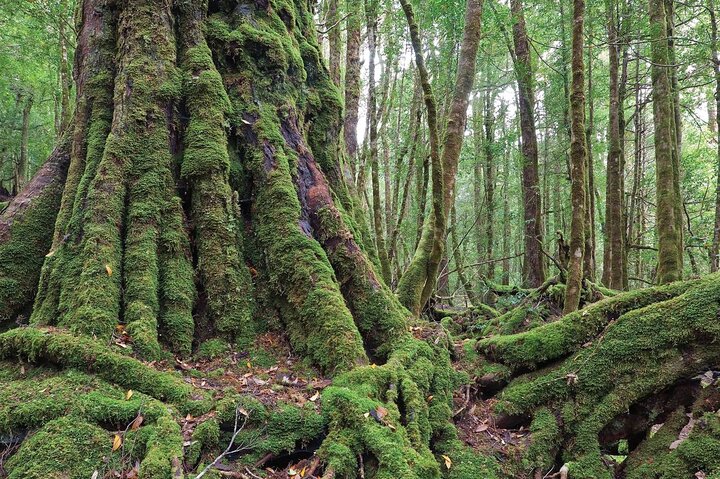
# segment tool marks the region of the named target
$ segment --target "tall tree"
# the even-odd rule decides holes
[[[546,275],[545,259],[542,253],[543,243],[543,230],[540,186],[539,179],[538,147],[534,113],[535,109],[534,75],[530,55],[530,48],[523,10],[522,0],[511,0],[510,4],[513,21],[514,54],[513,58],[518,87],[519,111],[523,161],[522,172],[523,208],[525,221],[523,275],[524,282],[527,286],[536,287],[544,282]]]
[[[424,94],[430,138],[432,173],[432,212],[424,222],[422,236],[411,262],[398,285],[398,295],[402,303],[415,314],[419,313],[434,291],[440,264],[443,255],[446,232],[446,212],[449,212],[454,196],[454,187],[460,153],[464,137],[469,97],[474,82],[476,59],[481,34],[482,0],[469,0],[467,4],[463,37],[460,48],[455,88],[450,106],[442,151],[440,152],[437,111],[436,102],[425,65],[419,31],[410,3],[406,0],[400,0],[408,21],[415,60]]]
[[[571,184],[572,212],[570,242],[570,256],[567,275],[563,312],[567,314],[578,309],[581,295],[583,278],[584,237],[586,232],[585,222],[586,218],[585,210],[587,203],[586,199],[587,175],[585,170],[587,162],[587,148],[585,132],[585,89],[583,49],[584,45],[583,29],[584,25],[585,5],[584,0],[573,0],[572,56],[572,79],[570,108],[571,120]]]
[[[385,233],[380,192],[378,149],[378,118],[381,114],[378,110],[376,96],[375,71],[378,21],[377,14],[377,0],[370,0],[365,2],[367,22],[367,33],[369,52],[368,96],[369,136],[369,156],[371,172],[373,222],[375,235],[375,240],[383,278],[386,283],[390,285],[391,277],[391,271],[386,246]],[[388,78],[387,68],[384,76]]]
[[[344,88],[345,108],[345,114],[343,123],[344,143],[353,177],[357,174],[358,160],[358,152],[357,131],[359,111],[361,67],[360,50],[362,41],[361,28],[362,23],[361,2],[354,0],[346,0],[347,12],[347,33],[345,67],[345,84]]]
[[[614,289],[623,289],[623,265],[624,257],[623,239],[625,232],[623,215],[622,164],[622,132],[620,126],[620,111],[623,107],[620,94],[620,41],[618,33],[618,0],[608,0],[607,5],[607,28],[609,59],[609,117],[606,189],[605,229],[603,279],[608,287]]]
[[[683,261],[681,248],[682,242],[682,233],[678,225],[677,217],[681,198],[677,197],[676,184],[676,177],[679,173],[674,160],[675,151],[674,137],[676,133],[674,127],[674,115],[671,68],[676,68],[671,64],[668,43],[668,23],[665,0],[649,0],[649,8],[651,47],[652,97],[655,132],[654,137],[656,172],[657,206],[656,218],[658,233],[658,261],[657,282],[661,284],[675,281],[681,278]]]
[[[717,272],[720,262],[720,55],[719,51],[720,47],[720,37],[718,31],[718,15],[715,9],[715,0],[708,0],[707,5],[710,19],[711,31],[711,62],[714,74],[715,84],[714,100],[715,104],[714,112],[709,109],[709,114],[715,113],[715,117],[711,119],[711,125],[714,120],[714,132],[716,135],[716,145],[717,149],[716,168],[717,173],[716,186],[715,212],[713,242],[711,252],[711,272]]]

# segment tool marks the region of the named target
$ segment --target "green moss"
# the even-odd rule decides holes
[[[74,368],[94,374],[121,387],[142,392],[157,399],[177,404],[181,411],[195,414],[206,412],[210,405],[206,400],[194,400],[193,397],[203,397],[179,377],[171,374],[158,371],[136,360],[114,352],[94,340],[56,331],[45,331],[34,328],[19,328],[0,334],[0,358],[11,358],[20,357],[32,361],[47,361],[68,368]]]
[[[603,460],[598,439],[600,431],[639,400],[657,393],[715,363],[720,350],[715,341],[720,335],[717,319],[720,309],[720,276],[712,275],[698,281],[641,291],[619,294],[568,318],[572,318],[576,324],[563,324],[559,330],[561,334],[574,328],[581,336],[565,336],[568,341],[585,340],[583,335],[591,333],[598,338],[580,348],[575,354],[536,373],[522,376],[512,382],[501,394],[496,410],[512,414],[522,414],[546,407],[562,417],[562,435],[569,445],[563,459],[569,464],[572,477],[585,478],[610,478],[610,474]],[[548,351],[547,346],[556,347],[558,338],[548,334],[544,340],[537,336],[536,351]],[[700,448],[712,451],[713,441],[705,441]],[[554,323],[517,337],[549,329]],[[606,317],[602,320],[593,314],[604,309]],[[697,347],[697,338],[703,338],[702,347]],[[552,359],[562,356],[553,354],[546,357]],[[671,474],[666,477],[686,477]],[[654,297],[656,302],[646,305]]]
[[[49,421],[44,426],[23,442],[18,452],[7,461],[6,467],[9,479],[85,479],[91,477],[95,470],[102,469],[104,457],[111,453],[112,437],[103,429],[85,422],[82,418],[69,416]]]
[[[206,341],[205,341],[199,346],[195,356],[199,359],[213,359],[222,357],[228,354],[230,347],[227,342],[221,339],[211,339]]]
[[[589,341],[611,321],[625,313],[661,301],[670,299],[697,285],[695,281],[652,288],[642,289],[608,298],[593,304],[582,310],[565,316],[559,320],[533,329],[527,332],[493,337],[484,339],[478,343],[479,350],[493,358],[514,367],[535,367],[539,364],[570,354],[585,342]],[[513,315],[516,310],[524,319],[524,310],[516,309],[507,314]]]
[[[179,426],[172,418],[162,417],[153,428],[145,445],[146,454],[140,465],[139,478],[144,479],[165,479],[171,477],[182,477],[183,471],[182,465],[183,451],[183,437]]]
[[[21,217],[13,219],[10,228],[9,237],[0,244],[0,320],[12,319],[31,303],[39,280],[41,267],[52,242],[52,231],[60,203],[62,192],[62,177],[56,179],[37,197],[33,199],[31,204]],[[58,147],[62,152],[70,147],[67,136]]]

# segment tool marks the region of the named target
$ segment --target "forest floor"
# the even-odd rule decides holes
[[[211,357],[146,363],[159,370],[179,372],[187,383],[211,393],[218,399],[225,393],[231,392],[253,397],[271,410],[282,403],[307,408],[309,404],[320,415],[322,390],[331,384],[331,380],[323,376],[305,360],[293,353],[287,340],[281,332],[269,332],[259,337],[249,351],[230,351]],[[493,399],[482,399],[473,385],[465,385],[454,393],[454,419],[461,440],[480,453],[509,459],[527,444],[528,430],[521,428],[515,430],[498,428],[494,424],[492,416]],[[300,479],[315,477],[311,473],[317,465],[314,454],[320,444],[319,440],[314,443],[287,453],[275,456],[269,454],[253,464],[248,464],[232,456],[220,460],[215,466],[222,476],[239,478]],[[191,445],[194,428],[208,418],[188,415],[180,420],[186,446]],[[134,470],[110,471],[105,478],[134,479]],[[428,331],[426,327],[418,326],[412,329],[417,337],[423,337]],[[458,340],[454,346],[461,356],[465,340]],[[462,369],[468,365],[461,360],[454,362],[456,369]],[[116,342],[122,346],[122,339]]]

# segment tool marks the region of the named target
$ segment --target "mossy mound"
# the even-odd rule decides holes
[[[558,321],[523,333],[486,339],[478,343],[479,351],[518,371],[540,368],[515,379],[502,391],[495,409],[501,419],[513,418],[521,424],[532,417],[531,441],[538,445],[530,449],[529,467],[546,470],[558,463],[567,465],[572,478],[608,478],[615,477],[602,452],[610,438],[631,433],[613,430],[618,420],[649,398],[653,398],[693,376],[716,365],[720,359],[720,328],[717,319],[720,314],[720,275],[711,275],[704,279],[617,295],[562,318]],[[650,417],[657,417],[674,402],[668,401],[663,404],[654,404],[639,422],[649,428],[652,424]],[[701,471],[707,466],[699,460],[690,460],[689,470]]]

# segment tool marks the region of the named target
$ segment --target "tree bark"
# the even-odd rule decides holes
[[[720,48],[720,38],[718,32],[718,23],[717,14],[715,10],[714,0],[708,0],[708,9],[710,18],[711,32],[711,60],[713,68],[715,80],[715,91],[714,95],[715,107],[714,111],[715,115],[714,119],[717,148],[716,169],[718,175],[716,186],[715,213],[713,241],[711,252],[711,271],[716,272],[720,263],[720,128],[717,127],[720,125],[720,54],[718,51]]]
[[[622,153],[622,133],[620,127],[620,109],[624,107],[621,102],[619,73],[620,63],[620,41],[618,33],[618,5],[616,1],[612,0],[607,4],[608,10],[607,26],[608,36],[610,89],[607,168],[606,191],[606,234],[604,246],[606,253],[604,257],[604,272],[603,276],[606,280],[606,286],[612,289],[623,289],[623,262],[625,254],[623,250],[624,223],[623,218],[623,202],[621,157]]]

